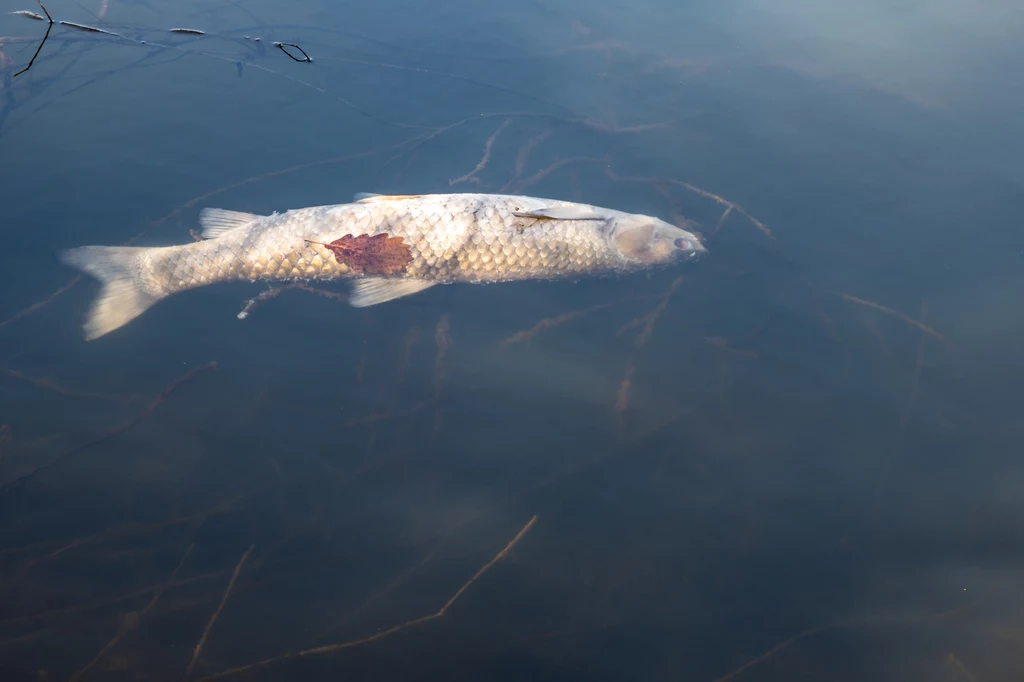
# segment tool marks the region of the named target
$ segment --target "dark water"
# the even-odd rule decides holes
[[[807,1],[593,3],[553,0],[513,3],[291,3],[259,1],[52,0],[52,18],[100,27],[120,37],[55,26],[31,69],[22,75],[48,25],[17,15],[0,16],[3,55],[0,97],[0,424],[0,677],[5,680],[198,679],[252,665],[221,680],[1012,680],[1024,677],[1024,469],[1020,451],[1024,273],[1023,16],[1013,2],[870,2],[835,10]],[[185,243],[203,206],[262,212],[348,201],[355,192],[425,193],[457,190],[527,192],[694,222],[712,254],[694,266],[611,280],[442,287],[376,308],[356,310],[326,296],[287,289],[239,321],[240,308],[263,288],[234,283],[166,299],[123,330],[86,344],[79,328],[96,289],[54,260],[56,250],[84,244]],[[315,61],[294,62],[272,42],[299,44]],[[172,26],[205,30],[205,37],[168,33]],[[449,185],[481,164],[476,180]],[[2,10],[39,9],[5,0]]]

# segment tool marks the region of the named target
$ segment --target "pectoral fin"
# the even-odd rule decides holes
[[[578,204],[574,205],[552,206],[526,211],[516,211],[512,214],[519,217],[526,217],[538,219],[563,220],[604,220],[608,217],[589,206]]]
[[[436,282],[414,279],[393,279],[378,277],[367,277],[353,281],[349,303],[354,307],[367,307],[414,294],[434,286]]]
[[[205,208],[200,212],[199,221],[202,228],[201,236],[207,239],[213,239],[233,230],[248,225],[262,216],[254,214],[214,208]]]

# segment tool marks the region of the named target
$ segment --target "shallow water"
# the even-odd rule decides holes
[[[840,11],[801,1],[589,3],[553,0],[518,3],[318,3],[95,0],[46,4],[53,19],[103,28],[116,36],[55,25],[30,70],[23,73],[48,25],[16,15],[0,15],[0,202],[5,249],[0,254],[0,668],[6,679],[268,679],[731,680],[1014,680],[1024,674],[1021,421],[1024,264],[1020,13],[1012,3],[865,3]],[[695,264],[617,279],[443,287],[367,310],[312,292],[288,288],[237,319],[262,286],[226,284],[169,298],[118,332],[86,344],[80,326],[96,287],[56,262],[55,251],[84,244],[183,244],[204,206],[259,212],[348,201],[355,192],[418,193],[455,191],[524,192],[657,215],[703,233],[711,255]],[[298,44],[314,61],[293,62],[273,42]],[[169,33],[172,26],[201,29],[205,36]]]

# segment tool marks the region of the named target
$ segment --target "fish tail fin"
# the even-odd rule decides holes
[[[122,247],[87,246],[63,251],[57,255],[63,263],[79,270],[100,282],[103,287],[94,301],[83,326],[86,340],[93,340],[123,326],[138,316],[166,295],[152,292],[143,279],[142,274],[148,267],[148,263],[142,257],[145,252],[153,250],[148,247]]]

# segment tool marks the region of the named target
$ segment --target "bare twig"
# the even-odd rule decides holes
[[[97,602],[76,605],[35,614],[10,618],[0,621],[6,624],[21,622],[52,619],[60,616],[64,616],[102,609],[121,603],[149,595],[161,588],[165,590],[170,588],[194,584],[222,577],[227,571],[223,570],[189,577],[170,582],[153,585]]]
[[[627,361],[625,372],[617,393],[614,409],[617,416],[621,419],[629,405],[632,392],[632,380],[635,370],[635,360],[631,356]]]
[[[545,130],[529,139],[518,152],[516,160],[514,178],[517,179],[521,176],[525,169],[529,156],[536,147],[550,136],[551,132],[550,128],[546,128]]]
[[[564,313],[560,315],[542,319],[529,329],[519,332],[505,339],[501,344],[506,345],[517,343],[525,343],[529,344],[538,334],[545,330],[560,326],[570,321],[587,315],[594,312],[610,307],[614,302],[599,304],[588,308]]]
[[[62,20],[59,23],[70,28],[86,32],[107,35],[114,37],[121,37],[119,34],[99,28],[72,22]]]
[[[44,307],[71,289],[83,280],[83,276],[76,276],[65,284],[43,299],[40,300],[10,317],[0,322],[0,329],[27,316]]]
[[[127,422],[104,433],[85,444],[70,451],[45,464],[38,467],[11,482],[0,487],[0,492],[21,485],[41,471],[51,468],[75,456],[88,449],[126,432],[144,420],[163,404],[172,393],[183,385],[202,373],[216,368],[216,362],[211,362],[196,368],[177,379],[169,385],[139,414]]]
[[[292,43],[274,42],[273,45],[278,48],[294,61],[302,63],[312,63],[312,60],[306,52],[299,45]],[[289,52],[285,47],[292,47],[302,52],[303,58],[299,58]]]
[[[439,319],[435,332],[436,351],[435,362],[435,372],[434,381],[435,397],[440,396],[445,384],[446,378],[444,360],[452,344],[450,332],[450,318],[448,314],[443,314]]]
[[[245,320],[250,314],[263,305],[266,301],[276,297],[287,287],[272,287],[264,291],[254,298],[248,299],[242,310],[236,315],[239,320]]]
[[[951,651],[948,655],[947,660],[959,670],[969,682],[977,682],[977,678]]]
[[[889,449],[880,474],[875,495],[875,512],[879,509],[892,465],[892,461],[898,452],[902,450],[906,434],[906,427],[919,395],[921,370],[924,364],[926,333],[922,331],[919,343],[909,400],[901,418],[898,437],[899,441],[898,447]],[[922,300],[921,313],[921,323],[923,326],[927,313],[927,302]]]
[[[247,300],[243,310],[238,313],[238,319],[243,320],[267,301],[276,297],[284,291],[291,289],[302,291],[340,302],[347,302],[348,298],[346,295],[318,288],[313,287],[297,282],[293,282],[282,286],[270,288],[253,298]]]
[[[859,298],[843,292],[833,290],[833,293],[848,301],[883,312],[919,329],[923,332],[938,339],[951,348],[955,348],[955,345],[946,337],[937,331],[921,322],[912,318],[905,314],[875,302]]]
[[[23,16],[34,20],[43,21],[47,20],[46,17],[34,12],[26,10],[17,10],[15,11],[7,12],[4,14],[10,15]]]
[[[506,119],[486,141],[482,158],[473,170],[461,177],[449,180],[449,185],[452,186],[465,182],[469,182],[479,184],[480,182],[478,175],[487,165],[490,159],[494,143],[500,135],[511,123],[513,119]]]
[[[734,670],[718,678],[713,682],[727,682],[739,676],[744,672],[770,658],[799,641],[819,633],[835,629],[876,625],[937,620],[961,613],[977,603],[973,603],[938,612],[919,614],[896,615],[873,618],[863,618],[826,624],[805,630],[786,639],[762,654],[750,660]]]
[[[43,46],[46,42],[52,29],[54,22],[45,7],[40,0],[36,0],[46,16],[48,23],[47,29],[42,40],[36,50],[27,66],[13,75],[14,78],[28,71],[33,65],[36,59],[40,53]],[[42,19],[37,15],[33,15],[32,18]]]
[[[682,284],[684,280],[683,275],[674,279],[668,290],[666,290],[658,304],[651,312],[646,315],[635,318],[621,327],[617,333],[618,337],[629,330],[642,325],[642,329],[635,341],[635,348],[639,349],[646,345],[652,335],[655,323],[667,306],[671,296]]]
[[[790,637],[769,650],[742,665],[738,668],[727,674],[718,678],[713,682],[727,682],[737,677],[747,670],[755,666],[785,649],[798,641],[825,630],[831,629],[838,626],[838,624],[832,624],[817,627],[806,630]]]
[[[190,544],[181,560],[165,583],[154,591],[153,595],[145,607],[139,612],[131,612],[125,616],[117,633],[96,655],[92,660],[72,675],[69,682],[76,682],[121,641],[127,633],[137,628],[141,621],[142,617],[149,613],[156,605],[164,592],[174,581],[183,566],[194,549],[194,544]]]
[[[705,336],[704,339],[707,343],[728,353],[745,357],[754,358],[758,357],[757,353],[753,351],[735,348],[725,338],[718,336]]]
[[[655,185],[665,183],[681,187],[689,191],[709,199],[741,214],[746,218],[769,239],[774,239],[774,235],[770,229],[739,205],[716,194],[700,188],[687,182],[670,178],[628,177],[619,176],[608,166],[607,173],[609,178],[616,182],[642,183]],[[728,212],[720,220],[724,220]]]
[[[192,658],[185,675],[186,679],[190,677],[212,628],[223,609],[227,601],[244,564],[254,549],[255,545],[251,545],[248,550],[244,553],[234,570],[220,603],[208,622],[194,650]]]
[[[537,184],[553,173],[567,166],[582,164],[598,165],[607,163],[607,159],[590,157],[574,157],[559,160],[540,170],[524,179],[513,179],[498,191],[501,193],[510,193],[515,194],[520,193]]]
[[[0,373],[65,397],[116,401],[121,402],[134,402],[146,399],[146,396],[101,393],[82,391],[64,386],[49,379],[33,377],[15,370],[0,368]]]
[[[709,238],[713,238],[719,231],[723,226],[725,222],[734,210],[734,206],[728,206],[722,214],[717,223]]]
[[[313,287],[300,283],[294,283],[289,287],[291,288],[309,293],[332,300],[343,303],[348,301],[348,296],[344,294],[330,291],[324,289]]]
[[[424,623],[442,618],[473,584],[498,562],[506,557],[520,540],[529,532],[538,519],[535,514],[502,550],[483,566],[446,601],[444,605],[433,613],[409,620],[369,636],[354,640],[307,649],[270,658],[230,669],[202,678],[201,682],[227,677],[283,661],[303,657],[330,654],[368,644],[386,638],[399,632]]]

